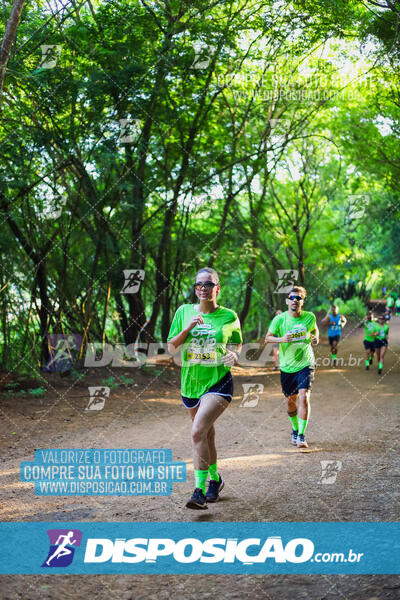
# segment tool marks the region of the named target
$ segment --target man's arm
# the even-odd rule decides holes
[[[319,330],[317,326],[316,324],[314,329],[310,331],[310,337],[312,345],[317,345],[319,342]]]
[[[291,341],[291,335],[287,333],[283,336],[282,337],[278,337],[269,330],[268,330],[266,335],[265,338],[265,343],[287,343]]]

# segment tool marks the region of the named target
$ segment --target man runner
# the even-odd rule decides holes
[[[375,335],[374,337],[375,325],[376,323],[373,317],[373,313],[370,311],[368,311],[365,318],[361,322],[358,327],[364,326],[364,340],[363,342],[366,353],[365,368],[367,370],[369,370],[369,366],[372,365],[374,352],[375,352]]]
[[[338,344],[340,340],[341,332],[342,327],[346,326],[347,320],[344,316],[339,314],[337,305],[332,305],[331,309],[323,319],[322,322],[323,325],[329,325],[328,334],[328,338],[331,350],[331,357],[333,366],[336,366],[336,362],[337,354]]]
[[[269,326],[265,339],[265,343],[280,343],[280,366],[282,391],[287,400],[287,409],[292,428],[291,443],[299,448],[308,448],[305,438],[305,433],[310,415],[310,394],[314,378],[315,364],[315,359],[311,344],[319,343],[319,334],[314,313],[301,310],[306,296],[306,289],[295,285],[290,291],[286,299],[287,311],[274,317]],[[299,404],[297,408],[297,399]]]

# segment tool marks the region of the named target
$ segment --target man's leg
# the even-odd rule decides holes
[[[331,349],[331,358],[334,364],[335,364],[336,359],[337,357],[337,353],[338,341],[336,340],[332,340]]]
[[[383,363],[384,357],[386,350],[386,346],[382,346],[378,351],[377,349],[378,361],[378,373],[381,374],[383,367]]]
[[[308,447],[307,443],[306,443],[304,438],[306,429],[310,416],[311,409],[310,402],[310,396],[311,392],[309,389],[301,388],[298,394],[299,402],[298,417],[299,427],[298,438],[297,443],[298,447]]]
[[[365,362],[366,370],[369,370],[370,358],[370,351],[367,347],[366,352],[366,358]]]
[[[287,411],[290,421],[292,425],[292,439],[291,441],[293,445],[297,445],[298,423],[297,397],[297,393],[286,397],[287,401]]]

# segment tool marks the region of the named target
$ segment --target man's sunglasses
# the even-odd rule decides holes
[[[290,300],[295,300],[300,301],[304,299],[301,296],[297,295],[292,295],[287,298]]]
[[[200,291],[203,287],[208,290],[210,290],[219,284],[217,284],[211,281],[207,281],[205,282],[199,283],[195,283],[194,285],[194,289]]]

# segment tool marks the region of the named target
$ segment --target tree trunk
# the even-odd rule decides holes
[[[2,94],[5,75],[10,53],[11,47],[14,42],[24,3],[24,0],[14,0],[14,4],[9,18],[6,27],[0,50],[0,109],[1,107]]]

